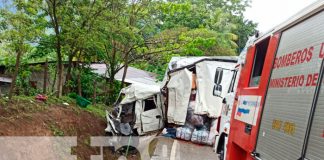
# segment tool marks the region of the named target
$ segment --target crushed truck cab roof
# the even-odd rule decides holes
[[[139,100],[148,98],[159,93],[160,93],[160,87],[156,85],[137,84],[136,84],[133,84],[127,87],[122,89],[120,93],[124,94],[125,96],[126,97],[122,100],[120,104],[125,104],[133,102]]]

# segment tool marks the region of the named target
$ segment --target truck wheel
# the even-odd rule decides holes
[[[113,133],[111,132],[106,132],[106,134],[104,135],[109,136],[113,136]]]
[[[141,155],[139,151],[136,147],[130,146],[124,146],[120,147],[119,149],[117,149],[115,153],[118,155],[116,156],[122,157],[120,156],[125,156],[126,158],[131,155],[135,157],[137,158],[135,159],[141,159]],[[127,150],[128,148],[128,152]]]

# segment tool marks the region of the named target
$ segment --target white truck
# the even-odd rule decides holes
[[[216,137],[214,147],[214,151],[219,154],[219,156],[220,160],[226,159],[226,153],[228,140],[228,136],[230,131],[230,124],[233,106],[236,92],[240,76],[241,71],[241,67],[245,65],[245,59],[247,51],[247,47],[250,46],[258,35],[258,33],[254,36],[250,37],[244,48],[240,54],[239,58],[238,59],[238,63],[233,71],[233,74],[229,88],[227,93],[223,100],[223,103],[221,115],[219,119],[220,120],[219,125],[219,133]]]

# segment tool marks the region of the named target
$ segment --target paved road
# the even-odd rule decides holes
[[[151,159],[152,160],[218,160],[218,158],[217,154],[213,152],[212,147],[208,146],[205,146],[194,144],[193,143],[179,140],[175,140],[170,138],[160,137],[158,137],[158,138],[154,154]]]

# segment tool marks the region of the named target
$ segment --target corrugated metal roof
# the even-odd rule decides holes
[[[132,67],[128,67],[126,76],[125,81],[125,82],[130,83],[134,83],[151,84],[156,84],[156,75],[150,72],[149,72]],[[91,64],[91,66],[90,66],[93,70],[93,72],[98,74],[104,77],[107,69],[105,64],[101,64],[97,63],[98,64]],[[115,80],[121,81],[123,76],[124,68],[117,72],[117,73],[114,78],[115,78]],[[108,79],[108,76],[107,77]]]
[[[0,82],[11,83],[12,83],[12,78],[4,77],[0,77]]]

